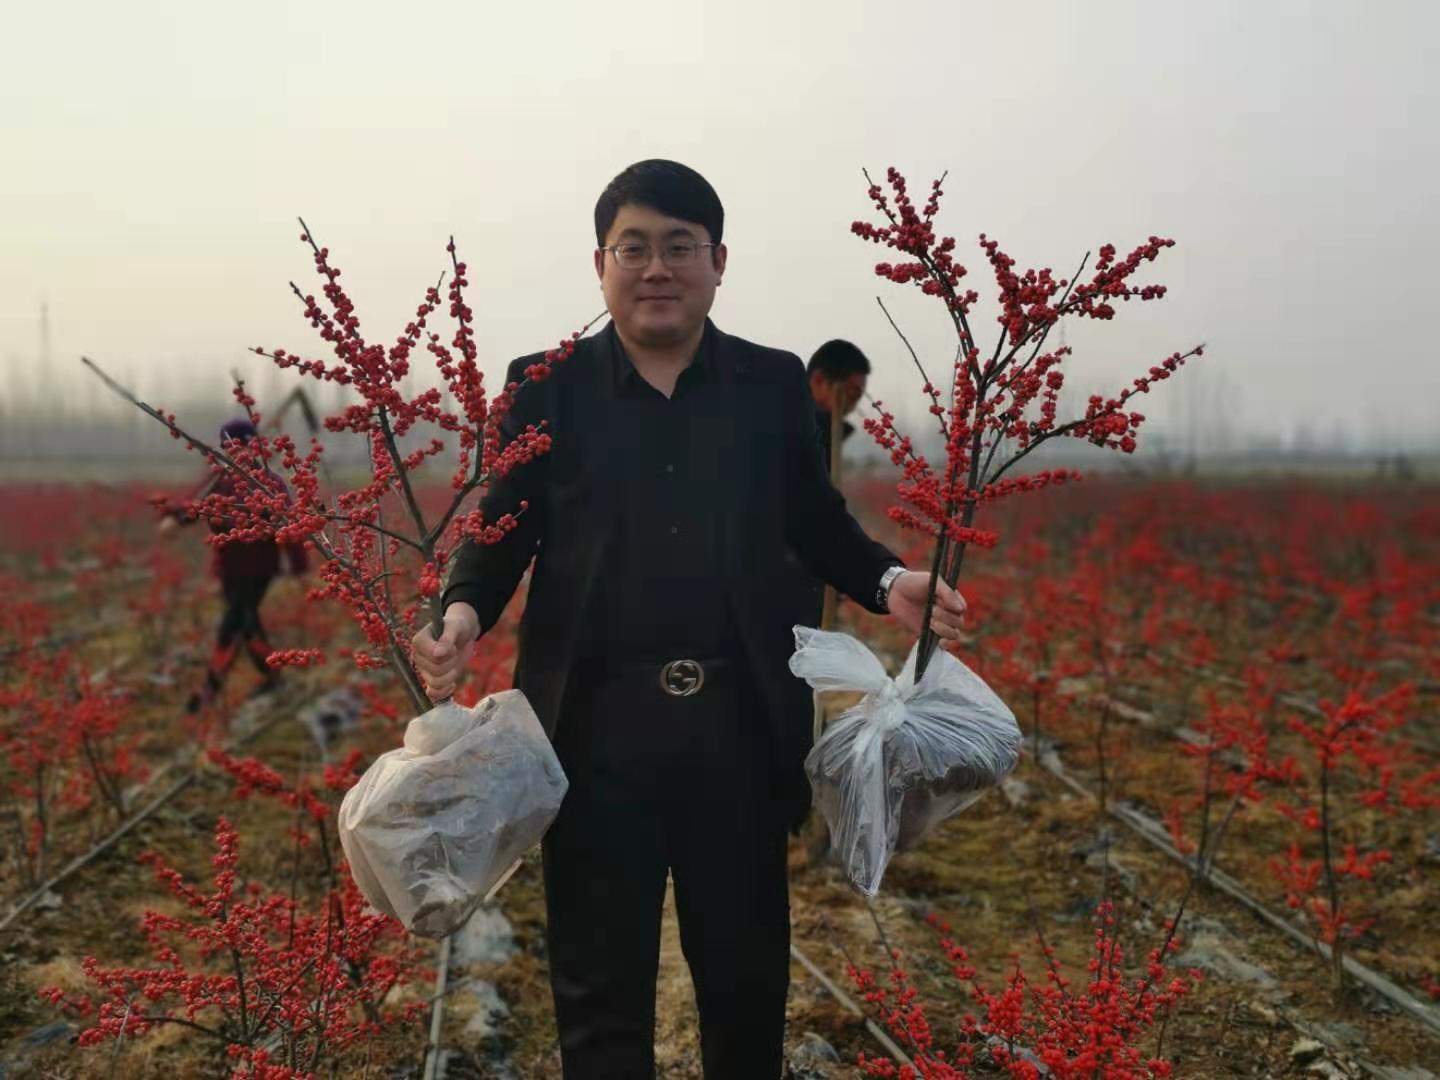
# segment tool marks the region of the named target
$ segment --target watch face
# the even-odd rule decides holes
[[[904,567],[890,567],[882,576],[880,586],[877,592],[878,605],[888,611],[889,605],[889,597],[895,582],[904,571]]]

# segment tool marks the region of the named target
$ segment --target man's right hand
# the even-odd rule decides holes
[[[428,696],[434,701],[446,700],[452,696],[465,671],[480,630],[478,616],[468,603],[454,602],[445,610],[443,634],[437,643],[428,624],[413,636],[412,645],[414,663],[422,678]]]

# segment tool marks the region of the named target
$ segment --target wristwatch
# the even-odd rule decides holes
[[[879,581],[876,596],[876,604],[883,610],[889,613],[889,598],[890,592],[896,580],[907,571],[903,565],[895,565],[886,569]]]

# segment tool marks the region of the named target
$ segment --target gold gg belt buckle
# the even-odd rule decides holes
[[[699,662],[687,659],[669,661],[662,669],[660,677],[661,688],[668,695],[678,697],[691,696],[700,690],[704,682],[704,669]]]

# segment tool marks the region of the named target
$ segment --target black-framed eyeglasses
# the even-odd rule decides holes
[[[601,251],[612,253],[616,263],[621,269],[630,270],[643,269],[649,265],[655,252],[649,244],[635,241],[628,241],[602,247]],[[662,261],[667,268],[693,264],[701,248],[716,248],[718,244],[710,242],[703,243],[688,239],[675,239],[664,242],[659,250]]]

